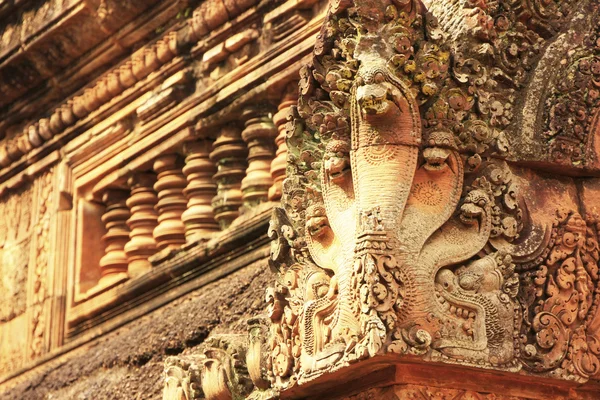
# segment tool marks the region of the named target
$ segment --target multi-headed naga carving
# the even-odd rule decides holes
[[[316,48],[313,63],[302,72],[301,95],[297,113],[290,122],[288,140],[291,154],[283,201],[285,209],[276,212],[271,232],[276,239],[273,257],[283,279],[269,294],[272,302],[271,368],[274,378],[284,384],[290,376],[303,379],[381,352],[426,353],[502,368],[514,366],[514,299],[518,284],[510,257],[495,254],[472,260],[484,247],[493,231],[500,236],[505,230],[498,215],[505,206],[497,203],[497,185],[483,175],[505,175],[502,164],[489,162],[465,187],[464,160],[474,154],[461,155],[462,144],[452,127],[466,118],[467,112],[442,115],[440,102],[450,99],[445,106],[466,108],[458,97],[468,97],[460,87],[451,85],[449,73],[450,52],[442,45],[432,17],[424,13],[420,3],[373,1],[354,4],[334,3]],[[496,138],[489,138],[490,148],[498,147]],[[507,234],[516,235],[517,222]],[[488,129],[484,121],[472,121]]]
[[[267,293],[272,324],[268,343],[267,372],[276,387],[282,388],[381,353],[404,353],[447,362],[516,371],[524,365],[532,370],[584,355],[585,361],[573,362],[571,369],[583,368],[585,377],[596,372],[597,356],[581,349],[597,344],[595,337],[575,334],[581,343],[550,351],[538,332],[550,334],[548,323],[554,323],[545,301],[549,294],[525,295],[532,267],[525,266],[549,244],[549,228],[530,220],[526,204],[518,193],[518,184],[505,160],[511,149],[502,129],[511,123],[514,92],[524,87],[534,50],[545,37],[556,33],[549,28],[538,33],[518,22],[516,14],[490,8],[487,12],[498,17],[487,29],[488,35],[472,35],[493,44],[495,52],[505,40],[521,35],[536,44],[511,63],[522,70],[519,76],[484,66],[479,53],[463,48],[453,56],[433,17],[419,1],[334,1],[316,44],[312,63],[301,71],[299,107],[292,109],[287,129],[289,153],[287,176],[283,186],[282,208],[275,211],[269,232],[273,240],[272,263],[282,278]],[[587,292],[597,291],[597,272],[588,272]],[[584,331],[586,315],[596,300],[590,300],[576,327]],[[563,323],[556,332],[571,329]]]

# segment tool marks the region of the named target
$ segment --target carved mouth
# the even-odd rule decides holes
[[[462,222],[468,225],[473,225],[479,222],[479,219],[483,213],[482,208],[471,203],[466,203],[461,206],[461,211],[460,218]]]
[[[340,169],[336,171],[330,171],[329,174],[330,179],[335,183],[337,183],[343,179],[350,171],[350,166],[346,163],[344,161],[342,169]]]
[[[326,227],[328,227],[327,218],[325,217],[311,217],[307,223],[307,227],[308,231],[311,236],[317,237],[323,234]]]
[[[440,294],[438,292],[438,298],[439,302],[443,305],[445,309],[458,318],[466,320],[470,318],[475,318],[475,312],[469,309],[453,303]]]
[[[446,336],[455,338],[453,339],[461,342],[463,346],[475,342],[474,322],[476,318],[476,314],[475,310],[469,308],[459,304],[459,302],[455,302],[452,295],[444,290],[440,284],[435,292],[437,300],[441,307],[446,313],[446,322],[445,331],[447,329]]]
[[[389,104],[387,100],[383,98],[377,98],[369,97],[371,98],[364,99],[361,103],[361,107],[363,111],[367,114],[371,115],[382,114],[386,113],[389,108]]]
[[[446,162],[449,155],[449,151],[445,149],[439,148],[427,148],[423,150],[423,155],[426,161],[424,168],[431,171],[439,170],[443,170],[448,166]]]
[[[349,162],[347,158],[339,158],[335,157],[329,159],[326,164],[327,173],[332,182],[339,183],[347,174],[350,170],[350,166]]]
[[[369,84],[358,87],[357,94],[358,102],[363,112],[369,115],[384,114],[389,110],[390,106],[389,100],[387,99],[388,91],[385,86],[378,84]]]

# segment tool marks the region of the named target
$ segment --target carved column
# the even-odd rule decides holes
[[[154,188],[158,195],[158,202],[155,208],[158,212],[158,225],[153,232],[154,237],[160,250],[168,247],[174,249],[178,248],[185,243],[185,228],[181,217],[186,208],[187,201],[182,191],[186,186],[187,182],[182,172],[182,163],[179,157],[175,154],[166,154],[157,158],[154,163],[154,169],[158,176]]]
[[[246,121],[245,128],[242,133],[242,137],[248,146],[248,167],[241,186],[244,207],[251,207],[268,200],[268,192],[273,182],[270,171],[271,163],[274,157],[275,150],[274,139],[277,135],[277,130],[267,109],[263,107],[251,107],[244,111],[243,116]]]
[[[297,82],[292,82],[286,88],[286,92],[278,108],[278,112],[274,115],[273,120],[278,130],[278,135],[275,140],[277,148],[276,155],[271,164],[270,172],[273,180],[273,185],[269,188],[268,199],[272,201],[280,200],[282,193],[282,184],[285,177],[288,150],[286,142],[286,125],[290,107],[297,104],[297,96],[298,86]]]
[[[153,187],[156,181],[156,176],[151,173],[136,173],[127,181],[131,189],[131,195],[127,201],[127,205],[131,213],[131,217],[127,220],[127,224],[131,230],[129,237],[131,238],[124,248],[129,262],[128,272],[131,277],[139,276],[152,268],[148,258],[156,252],[157,248],[156,242],[153,236],[153,231],[157,225],[158,214],[155,209],[158,199]]]
[[[211,201],[216,194],[217,186],[213,180],[213,176],[217,171],[215,164],[209,158],[212,141],[208,140],[202,140],[186,144],[184,149],[187,155],[185,162],[187,162],[183,170],[188,182],[187,186],[183,191],[188,200],[186,211],[182,215],[182,219],[185,225],[185,230],[186,240],[190,242],[201,239],[208,239],[214,232],[220,229],[214,217]]]
[[[102,200],[106,206],[106,210],[101,219],[105,226],[107,233],[101,238],[105,245],[105,255],[100,259],[101,278],[100,283],[115,274],[127,272],[128,264],[128,260],[123,248],[129,239],[129,229],[126,222],[130,216],[130,212],[127,206],[126,201],[129,196],[129,192],[125,190],[113,189],[109,189],[103,195]]]
[[[241,137],[240,129],[233,125],[223,127],[217,139],[213,144],[213,150],[210,154],[210,159],[217,164],[217,172],[213,177],[217,184],[217,195],[213,198],[212,203],[215,218],[222,229],[227,228],[239,215],[239,209],[242,204],[242,200],[241,183],[244,176],[247,165],[246,160],[247,152],[247,148]]]

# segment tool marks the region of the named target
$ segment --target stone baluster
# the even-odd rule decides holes
[[[277,147],[275,159],[272,160],[270,172],[273,180],[273,185],[269,188],[268,199],[273,202],[280,199],[282,195],[282,186],[286,171],[288,149],[286,142],[286,130],[287,118],[289,114],[290,107],[297,104],[297,98],[298,86],[296,81],[288,85],[282,100],[278,107],[278,112],[274,115],[273,120],[278,130],[278,135],[275,139],[275,143]]]
[[[155,191],[153,187],[156,181],[156,176],[152,173],[135,173],[128,181],[131,191],[131,195],[127,201],[127,205],[131,213],[131,217],[126,221],[131,231],[129,235],[129,240],[124,249],[127,256],[129,265],[128,272],[130,277],[136,277],[150,270],[152,266],[147,259],[157,251],[157,245],[153,236],[153,232],[157,225],[158,214],[155,209],[158,199]]]
[[[100,285],[107,283],[118,274],[123,273],[127,273],[128,265],[128,260],[124,248],[129,239],[129,229],[126,222],[130,216],[130,212],[127,206],[126,201],[129,196],[129,191],[118,189],[109,189],[103,194],[102,201],[106,206],[106,210],[101,219],[107,231],[107,233],[101,238],[105,245],[105,255],[101,258],[100,263],[101,276]]]
[[[241,132],[239,128],[233,125],[229,125],[222,128],[220,133],[213,145],[213,150],[210,154],[210,158],[217,166],[217,172],[213,178],[217,183],[217,194],[212,201],[212,205],[215,218],[222,230],[226,228],[239,216],[239,209],[242,204],[241,182],[245,174],[246,166],[247,148],[241,137]]]
[[[185,234],[187,242],[191,242],[210,238],[214,232],[220,229],[214,217],[211,201],[217,192],[217,185],[213,180],[213,176],[217,171],[215,163],[209,159],[212,142],[211,140],[200,140],[195,142],[185,143],[184,150],[187,155],[185,162],[186,164],[183,170],[188,182],[187,186],[183,191],[188,200],[186,211],[182,215],[182,219],[185,225]]]
[[[278,132],[266,107],[250,107],[245,109],[242,116],[245,121],[245,128],[242,132],[242,138],[247,143],[248,149],[248,167],[241,186],[243,202],[244,206],[250,208],[268,200],[268,191],[273,183],[270,171],[270,167],[275,153],[275,147],[274,140]]]
[[[158,226],[153,230],[153,235],[157,243],[157,247],[161,250],[168,247],[174,249],[178,248],[185,243],[185,228],[181,217],[186,208],[187,201],[182,191],[186,186],[187,182],[182,172],[182,162],[178,155],[173,153],[159,156],[154,163],[154,170],[157,174],[157,181],[153,187],[158,194],[158,201],[155,208],[158,212]]]

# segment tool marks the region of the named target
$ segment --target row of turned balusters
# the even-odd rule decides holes
[[[105,192],[102,199],[107,208],[102,219],[107,231],[103,238],[106,248],[100,263],[102,277],[125,272],[131,277],[136,277],[151,269],[149,257],[166,248],[176,249],[187,243],[208,239],[216,232],[227,228],[240,214],[240,208],[248,209],[263,202],[278,200],[281,196],[281,187],[285,174],[287,151],[284,131],[289,108],[296,103],[294,91],[289,91],[279,106],[279,110],[273,117],[269,112],[257,107],[247,109],[242,116],[246,122],[244,130],[232,124],[222,127],[215,141],[207,139],[186,143],[184,147],[185,160],[179,154],[164,154],[156,158],[153,164],[153,172],[135,172],[128,180],[129,190],[109,189]]]

